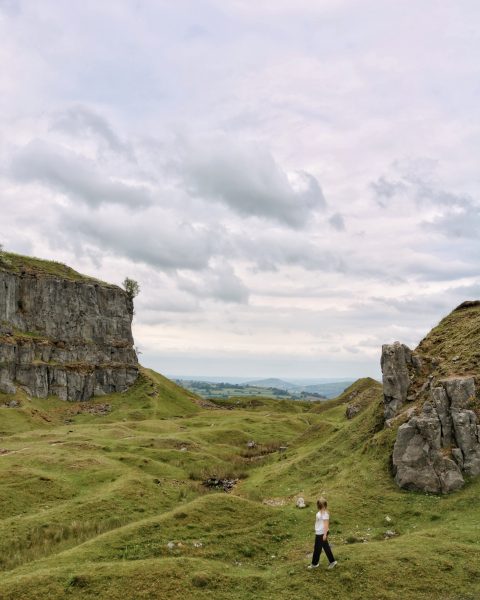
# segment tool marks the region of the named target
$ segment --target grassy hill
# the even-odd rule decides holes
[[[1,600],[80,598],[136,599],[145,598],[293,599],[317,597],[326,590],[332,598],[476,600],[479,596],[480,480],[469,482],[463,490],[447,497],[400,491],[390,476],[389,455],[396,432],[381,427],[381,386],[372,379],[359,380],[337,399],[319,403],[247,399],[209,404],[155,373],[145,369],[130,391],[85,403],[67,403],[54,399],[32,400],[18,394],[19,409],[2,406],[13,399],[0,394],[0,581]],[[324,556],[319,570],[306,571],[311,554],[315,498],[321,493],[328,497],[332,515],[332,546],[339,563],[337,570],[327,571]],[[239,479],[231,492],[207,488],[201,483],[209,477]],[[354,399],[363,409],[352,421],[345,418],[345,408]],[[307,509],[296,509],[294,500],[301,495],[308,501]],[[392,539],[384,539],[387,529],[396,532]]]
[[[419,354],[429,357],[434,361],[435,368],[433,374],[438,377],[454,375],[472,375],[479,377],[480,371],[480,301],[467,301],[459,306],[442,320],[437,326],[430,331],[420,343],[416,350]]]

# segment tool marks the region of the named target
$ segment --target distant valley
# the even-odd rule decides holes
[[[175,382],[186,389],[195,393],[204,398],[220,398],[253,396],[268,397],[283,399],[296,399],[316,401],[334,398],[341,394],[354,381],[332,381],[303,385],[276,378],[261,379],[237,383],[212,381],[182,378],[176,378]]]

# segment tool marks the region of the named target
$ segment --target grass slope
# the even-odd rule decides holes
[[[196,397],[152,371],[145,370],[130,391],[79,405],[54,400],[31,400],[19,395],[20,408],[0,408],[0,599],[7,600],[98,598],[118,599],[163,598],[285,599],[319,597],[327,585],[329,597],[338,598],[474,600],[479,597],[480,480],[469,482],[463,491],[444,497],[400,491],[390,477],[389,458],[395,431],[381,428],[381,387],[373,380],[360,380],[335,400],[318,404],[243,398],[207,407]],[[329,572],[322,556],[321,570],[306,571],[311,551],[315,498],[321,493],[329,498],[332,516],[332,543],[340,566]],[[201,481],[210,476],[240,479],[231,493],[207,489]],[[345,406],[353,399],[362,404],[362,410],[352,421],[345,418]],[[83,412],[87,406],[106,403],[112,407],[107,415]],[[296,509],[294,500],[301,494],[308,502],[307,509]],[[386,529],[397,532],[393,539],[383,539]],[[257,443],[252,449],[246,443],[252,439]]]
[[[436,367],[433,374],[439,377],[453,375],[479,375],[480,353],[480,301],[473,301],[463,303],[448,315],[434,328],[428,334],[419,344],[416,351],[422,355],[432,357],[435,361]]]

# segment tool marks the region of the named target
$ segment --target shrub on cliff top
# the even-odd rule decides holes
[[[140,291],[140,287],[137,281],[134,280],[127,277],[126,277],[123,283],[124,288],[129,298],[133,300],[139,293]]]

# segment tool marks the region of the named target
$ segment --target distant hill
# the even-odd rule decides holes
[[[343,393],[354,381],[337,381],[339,382],[323,383],[315,384],[302,387],[299,387],[300,390],[307,393],[313,393],[320,394],[328,398],[334,398]]]
[[[249,386],[260,387],[281,389],[286,391],[293,390],[299,387],[298,385],[276,378],[269,378],[265,379],[248,381],[243,385]]]
[[[176,383],[189,390],[194,392],[204,398],[251,396],[274,397],[285,399],[289,398],[295,400],[318,400],[335,398],[351,385],[352,381],[342,381],[304,385],[300,385],[276,378],[269,378],[260,380],[253,380],[241,384],[227,383],[229,382],[216,383],[209,381],[203,381],[184,379],[175,379]]]
[[[353,380],[345,381],[336,381],[306,385],[295,384],[287,381],[276,378],[269,378],[267,379],[248,381],[244,385],[248,386],[281,389],[287,391],[293,396],[297,396],[313,394],[318,394],[326,398],[333,398],[339,395],[354,382]]]

